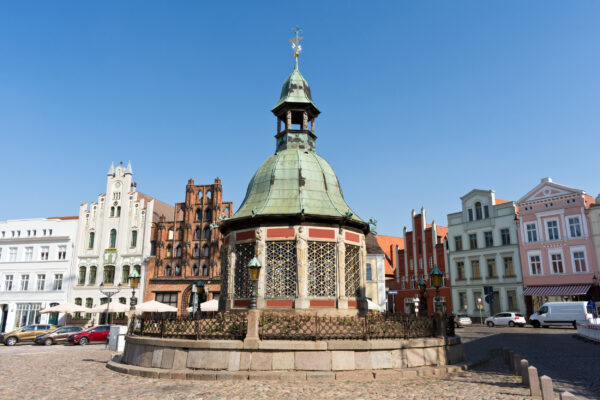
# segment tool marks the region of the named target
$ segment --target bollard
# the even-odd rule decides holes
[[[522,361],[521,359],[521,364],[520,368],[522,379],[522,384],[526,386],[529,386],[528,373],[528,366],[529,368],[528,360],[524,359]]]
[[[509,350],[508,354],[508,358],[507,363],[510,371],[511,370],[512,372],[513,368],[513,363],[512,361],[514,356],[514,352],[511,350]]]
[[[519,376],[521,375],[521,371],[520,369],[521,363],[521,359],[520,355],[514,353],[512,362],[513,366],[514,375]]]
[[[554,395],[553,384],[551,378],[545,375],[541,377],[540,378],[540,382],[542,394],[542,399],[545,400],[554,400]]]
[[[533,366],[529,366],[528,369],[528,378],[530,390],[530,395],[535,398],[541,398],[542,394],[540,385],[540,381],[538,377],[538,373],[537,368]]]
[[[560,400],[577,400],[575,396],[569,392],[567,391],[566,391],[560,394]]]

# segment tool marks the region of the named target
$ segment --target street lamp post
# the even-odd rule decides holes
[[[443,274],[442,273],[437,266],[434,266],[433,271],[432,269],[431,275],[432,285],[435,287],[436,291],[434,310],[437,313],[442,313],[440,298],[439,293],[439,288],[441,287]]]
[[[260,262],[255,255],[250,261],[248,265],[249,273],[250,280],[252,284],[251,300],[250,307],[251,310],[256,310],[257,308],[258,282],[261,266]]]
[[[107,297],[107,306],[105,314],[105,323],[108,324],[109,322],[109,310],[111,299],[112,297],[120,292],[120,289],[114,290],[104,290],[100,289],[100,291],[103,295]],[[103,284],[99,285],[103,287]]]
[[[132,295],[130,301],[130,311],[135,311],[135,308],[137,304],[137,299],[135,296],[135,289],[138,287],[140,279],[140,275],[134,267],[131,273],[130,273],[128,277],[130,285],[132,289]]]
[[[427,305],[425,296],[426,286],[426,281],[422,277],[418,283],[419,291],[421,295],[421,308],[420,310],[423,316],[427,316]]]
[[[194,308],[194,317],[199,316],[201,319],[202,313],[201,306],[202,296],[203,292],[204,294],[204,283],[200,280],[196,283],[195,287]]]

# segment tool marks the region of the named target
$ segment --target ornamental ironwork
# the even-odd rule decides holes
[[[308,294],[312,297],[319,297],[336,298],[336,243],[330,242],[324,242],[308,241]]]
[[[247,266],[252,257],[255,255],[255,242],[250,242],[248,243],[242,243],[236,244],[236,256],[234,276],[234,294],[235,298],[250,298],[249,272]]]
[[[266,259],[265,294],[265,298],[276,299],[283,299],[296,298],[297,294],[297,266],[296,241],[270,241],[266,243]]]
[[[353,245],[346,245],[345,254],[345,292],[347,297],[360,297],[360,247]]]

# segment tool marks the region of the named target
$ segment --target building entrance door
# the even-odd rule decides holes
[[[50,313],[48,323],[52,325],[58,325],[58,313]],[[58,303],[51,303],[50,306],[51,307],[58,305]]]
[[[493,293],[492,313],[493,316],[501,311],[501,307],[500,302],[499,292],[495,291]]]
[[[6,325],[7,321],[8,307],[8,305],[4,304],[2,306],[1,304],[0,315],[0,332],[5,332]]]

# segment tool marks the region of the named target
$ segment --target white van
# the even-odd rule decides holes
[[[530,316],[530,324],[537,328],[541,326],[548,326],[552,325],[567,326],[571,325],[576,328],[576,323],[583,323],[592,318],[592,314],[589,313],[586,307],[587,303],[586,301],[580,301],[578,302],[548,302],[543,304],[538,311]]]

